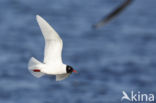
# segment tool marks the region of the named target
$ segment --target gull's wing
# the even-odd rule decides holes
[[[126,1],[112,12],[105,17],[97,23],[93,25],[93,27],[98,28],[104,25],[111,20],[116,16],[128,6],[133,0],[126,0]]]
[[[56,75],[56,81],[60,81],[65,79],[72,73],[68,73],[66,74],[62,74]]]
[[[44,56],[44,63],[49,64],[62,63],[62,50],[63,44],[62,40],[55,30],[41,17],[38,15],[37,14],[36,18],[39,25],[42,33],[44,37],[45,41],[45,45]]]

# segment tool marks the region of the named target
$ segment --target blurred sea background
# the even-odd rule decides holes
[[[0,75],[0,103],[121,103],[122,92],[123,90],[129,93],[133,90],[137,93],[139,91],[146,94],[151,93],[156,94],[156,15],[155,8],[156,0],[136,0],[130,5],[118,16],[106,25],[98,29],[93,29],[91,26],[103,17],[108,14],[122,3],[125,0],[0,0]],[[41,16],[51,24],[60,35],[64,41],[63,58],[64,63],[71,65],[80,73],[76,74],[73,74],[65,80],[60,82],[56,82],[54,77],[46,76],[39,79],[32,76],[27,69],[27,65],[29,60],[32,56],[41,61],[43,60],[44,46],[44,40],[35,17],[38,13]],[[127,103],[127,101],[122,101],[123,103]]]

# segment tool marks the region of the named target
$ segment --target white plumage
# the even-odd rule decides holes
[[[29,62],[28,68],[32,74],[36,77],[40,77],[44,75],[45,74],[52,75],[56,75],[56,79],[57,81],[62,80],[68,77],[71,73],[72,72],[76,71],[72,69],[73,70],[67,70],[67,67],[70,69],[72,68],[70,67],[65,64],[63,64],[62,59],[62,52],[63,44],[62,40],[58,34],[44,19],[38,15],[37,14],[36,18],[42,33],[45,40],[44,58],[44,59],[43,63],[39,62],[39,61],[32,57]],[[70,73],[67,72],[70,71]]]

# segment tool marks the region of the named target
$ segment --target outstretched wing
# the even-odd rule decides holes
[[[39,25],[42,33],[44,37],[45,41],[44,57],[44,63],[49,64],[62,63],[62,49],[63,45],[62,40],[55,30],[41,17],[38,15],[37,14],[36,18]]]

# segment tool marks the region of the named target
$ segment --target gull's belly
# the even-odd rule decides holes
[[[66,73],[63,67],[62,69],[62,66],[59,66],[51,65],[49,66],[45,66],[45,67],[42,72],[49,75],[53,75],[62,74]]]

